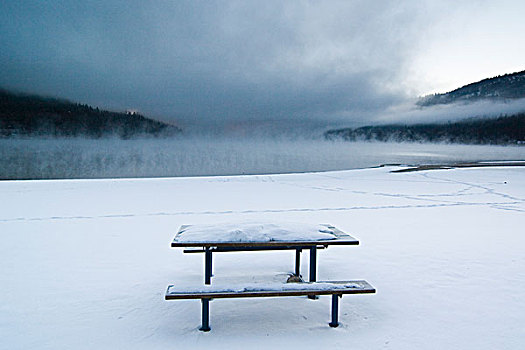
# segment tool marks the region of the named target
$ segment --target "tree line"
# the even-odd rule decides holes
[[[136,113],[129,113],[113,112],[94,108],[86,104],[75,103],[65,100],[31,95],[14,93],[0,88],[0,137],[34,136],[57,137],[86,137],[90,138],[117,137],[125,139],[144,136],[159,137],[166,137],[175,135],[181,132],[179,128],[173,125],[150,119]]]
[[[350,141],[380,141],[385,142],[389,141],[396,142],[441,142],[471,144],[491,144],[496,145],[525,144],[525,112],[510,116],[503,116],[493,119],[471,119],[445,124],[388,125],[376,126],[367,126],[354,129],[348,128],[326,131],[324,137],[331,140],[340,139]]]

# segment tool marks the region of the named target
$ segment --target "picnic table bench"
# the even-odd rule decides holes
[[[206,286],[199,288],[191,288],[177,289],[177,286],[171,285],[167,289],[165,297],[166,300],[181,299],[201,299],[202,303],[202,321],[200,331],[209,331],[209,300],[223,298],[275,297],[294,296],[303,296],[332,295],[331,319],[330,326],[335,327],[339,326],[338,319],[338,299],[344,294],[362,294],[375,293],[375,289],[366,281],[361,280],[359,281],[336,281],[293,283],[270,284],[268,285],[260,284],[254,284],[242,286],[226,287],[218,287]]]
[[[338,298],[345,294],[362,294],[375,293],[375,289],[365,281],[332,281],[316,282],[317,250],[327,248],[331,245],[358,245],[359,241],[331,225],[279,224],[251,224],[246,226],[228,225],[224,226],[182,225],[171,244],[175,248],[184,248],[183,253],[204,253],[205,260],[204,267],[204,286],[185,288],[170,285],[165,296],[165,300],[186,299],[201,299],[202,305],[202,324],[200,330],[209,332],[209,303],[211,299],[228,298],[303,296],[307,296],[311,299],[316,299],[318,295],[332,295],[332,321],[329,326],[338,327]],[[212,253],[217,252],[266,251],[269,250],[295,250],[295,274],[298,278],[299,283],[281,283],[232,286],[211,286],[212,270]],[[310,250],[309,282],[303,282],[300,273],[300,256],[303,249]]]

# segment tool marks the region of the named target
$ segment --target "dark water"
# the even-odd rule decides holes
[[[0,140],[0,178],[7,179],[82,178],[182,176],[283,173],[348,169],[369,167],[384,164],[431,164],[464,161],[525,160],[525,146],[488,146],[396,143],[336,142],[320,140],[274,140],[266,138],[254,139],[227,139],[198,137],[166,140],[132,140],[36,139]]]

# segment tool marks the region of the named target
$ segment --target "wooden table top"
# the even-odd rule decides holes
[[[283,241],[279,240],[269,241],[261,241],[223,242],[225,241],[217,242],[210,241],[208,242],[178,242],[179,235],[190,225],[182,225],[180,228],[171,244],[171,247],[202,247],[206,248],[211,247],[233,247],[238,248],[261,247],[275,248],[284,247],[298,247],[296,248],[306,247],[336,245],[358,245],[359,241],[353,237],[331,225],[327,224],[321,224],[332,232],[335,237],[334,239],[318,240],[306,240]]]

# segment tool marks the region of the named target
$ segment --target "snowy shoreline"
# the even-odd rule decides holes
[[[407,172],[433,170],[444,170],[458,168],[504,167],[520,167],[525,166],[525,160],[493,160],[489,161],[469,161],[429,164],[412,164],[386,163],[374,166],[336,170],[326,170],[279,173],[243,174],[215,175],[174,176],[154,176],[132,177],[86,178],[79,178],[21,179],[4,179],[0,178],[0,182],[7,181],[75,181],[92,180],[96,181],[101,180],[139,180],[156,179],[187,178],[229,177],[256,176],[271,176],[280,175],[303,174],[312,174],[339,171],[346,171],[372,169],[390,167],[400,167],[401,169],[392,170],[392,172]]]

